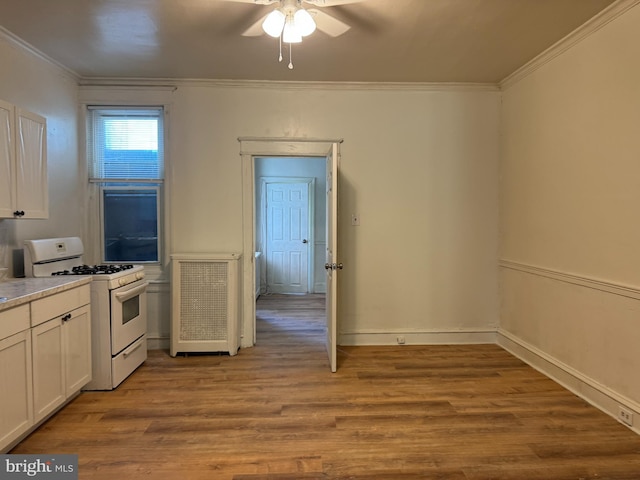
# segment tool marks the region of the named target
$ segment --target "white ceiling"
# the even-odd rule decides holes
[[[318,31],[293,48],[294,70],[287,69],[287,61],[278,64],[278,40],[267,36],[245,37],[240,33],[275,7],[219,0],[0,0],[0,21],[3,28],[83,78],[215,79],[348,82],[454,82],[497,83],[611,4],[615,0],[365,0],[361,3],[329,7],[322,10],[353,26],[345,35],[334,38]]]

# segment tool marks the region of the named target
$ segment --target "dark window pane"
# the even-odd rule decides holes
[[[122,263],[129,262],[159,262],[158,231],[158,189],[140,189],[127,190],[113,189],[104,189],[103,200],[105,261]]]

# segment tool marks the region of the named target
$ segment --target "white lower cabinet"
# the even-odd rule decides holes
[[[41,420],[63,403],[65,399],[64,378],[64,367],[62,347],[62,321],[58,318],[32,328],[33,368],[34,396],[34,404],[35,422]]]
[[[65,390],[67,398],[80,391],[92,378],[91,330],[90,306],[87,305],[71,312],[71,318],[63,324],[63,347],[65,362]]]
[[[0,341],[0,384],[2,392],[0,403],[0,447],[9,444],[20,437],[31,428],[34,422],[33,413],[31,331],[25,330]]]
[[[86,284],[79,287],[44,297],[23,305],[0,312],[0,453],[5,452],[81,390],[91,379],[92,374],[90,298],[90,287]]]
[[[34,413],[36,422],[45,418],[91,380],[91,343],[89,306],[84,306],[32,328]]]

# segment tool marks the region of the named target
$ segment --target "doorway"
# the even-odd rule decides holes
[[[256,280],[258,293],[304,294],[325,293],[326,289],[325,273],[323,268],[326,245],[326,182],[325,159],[316,157],[257,157],[255,161],[254,177],[255,193],[255,251],[258,252],[256,270],[259,276]]]
[[[329,356],[331,371],[336,372],[336,352],[337,312],[335,307],[337,298],[336,275],[338,270],[342,269],[342,264],[337,261],[337,201],[338,195],[337,182],[341,140],[239,137],[242,164],[243,212],[243,258],[241,347],[250,347],[256,344],[256,319],[255,272],[260,270],[260,265],[256,261],[257,254],[256,241],[256,196],[259,196],[256,185],[256,166],[260,158],[277,158],[292,161],[291,168],[297,168],[315,158],[323,163],[324,173],[322,180],[326,188],[319,189],[316,181],[316,193],[324,197],[315,205],[326,205],[324,213],[315,217],[315,225],[322,225],[325,233],[323,238],[316,234],[314,242],[323,241],[324,256],[316,254],[313,261],[315,279],[319,272],[324,272],[323,287],[326,291],[325,326],[325,347]],[[299,175],[295,171],[287,170],[287,175]]]
[[[257,253],[256,278],[257,291],[260,295],[258,303],[265,302],[265,296],[277,295],[278,300],[269,303],[280,308],[275,317],[283,318],[287,315],[296,315],[302,310],[293,308],[294,303],[304,302],[326,292],[325,270],[315,268],[324,262],[326,243],[326,159],[316,157],[256,157],[254,161],[255,207],[255,248]],[[303,326],[309,319],[300,316],[285,324],[292,328],[296,321]],[[257,337],[261,330],[256,329]]]

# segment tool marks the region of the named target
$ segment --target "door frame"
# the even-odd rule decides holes
[[[314,284],[315,273],[314,269],[315,247],[315,178],[305,177],[297,177],[265,176],[259,178],[260,182],[260,192],[256,192],[260,197],[261,215],[262,221],[259,227],[261,229],[260,236],[262,246],[265,251],[261,257],[266,257],[261,262],[261,266],[265,266],[259,270],[266,273],[268,279],[268,270],[266,253],[268,236],[266,231],[267,219],[267,207],[268,201],[266,197],[267,189],[267,184],[294,184],[292,183],[306,184],[308,189],[307,210],[308,222],[307,229],[308,233],[307,238],[308,242],[307,263],[306,267],[307,273],[307,289],[308,293],[314,293],[315,283]]]
[[[242,311],[241,338],[240,347],[245,348],[255,346],[256,336],[255,279],[255,175],[255,159],[267,157],[320,157],[325,158],[332,145],[337,144],[338,150],[343,139],[285,138],[239,137],[241,162],[242,166],[242,195],[243,203],[242,207],[243,241],[242,272]]]

